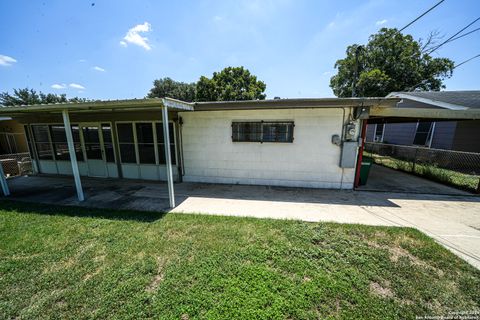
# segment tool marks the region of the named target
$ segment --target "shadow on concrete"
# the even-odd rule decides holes
[[[99,218],[111,220],[133,221],[149,223],[161,219],[166,214],[163,212],[142,211],[130,210],[123,210],[103,208],[99,211],[98,208],[84,207],[76,207],[56,204],[54,205],[43,203],[33,203],[29,201],[16,200],[8,200],[2,199],[0,203],[1,210],[13,210],[23,212],[30,214],[36,214],[52,216],[63,216],[85,218]]]
[[[86,201],[78,202],[72,177],[47,176],[32,176],[9,179],[9,184],[11,191],[10,199],[38,203],[108,209],[159,212],[169,212],[168,192],[166,184],[162,182],[92,178],[82,178],[82,182]],[[385,207],[400,207],[392,199],[440,201],[480,202],[480,197],[469,194],[445,195],[416,193],[360,191],[298,188],[249,185],[238,185],[195,183],[175,183],[175,190],[176,206],[178,206],[188,199],[194,198],[257,201],[281,202],[286,203],[335,205]]]

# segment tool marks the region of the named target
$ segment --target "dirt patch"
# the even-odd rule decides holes
[[[383,286],[376,282],[371,282],[369,287],[372,294],[379,296],[383,298],[393,298],[394,296],[393,292],[392,291],[389,287],[390,283],[388,282],[386,282]]]
[[[164,262],[162,258],[158,257],[157,258],[157,263],[158,267],[157,269],[157,273],[153,278],[149,285],[147,286],[145,290],[150,293],[155,291],[163,280],[164,279],[164,275],[163,271],[165,263]]]

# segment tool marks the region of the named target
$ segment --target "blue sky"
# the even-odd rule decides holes
[[[369,1],[236,0],[210,1],[114,1],[92,0],[50,1],[2,0],[0,4],[0,69],[0,91],[10,91],[14,88],[28,87],[45,92],[65,93],[69,96],[76,96],[99,99],[141,98],[147,94],[154,79],[168,76],[178,81],[194,82],[202,75],[208,76],[227,66],[244,66],[267,83],[267,98],[320,97],[333,96],[329,83],[335,61],[343,57],[347,45],[355,43],[365,44],[369,36],[381,27],[402,27],[438,0],[410,1],[373,0]],[[432,29],[445,35],[445,39],[476,18],[480,12],[480,0],[461,1],[447,0],[438,7],[405,31],[417,38],[425,38]],[[441,47],[435,55],[451,58],[458,63],[480,53],[480,31]],[[445,82],[449,90],[480,89],[480,58],[456,69],[452,78]],[[472,29],[480,26],[478,21]]]

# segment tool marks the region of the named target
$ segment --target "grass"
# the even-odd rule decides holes
[[[0,319],[48,319],[54,318],[125,319],[145,318],[170,319],[407,319],[425,315],[444,315],[452,311],[478,310],[480,306],[480,272],[461,260],[426,236],[414,229],[259,219],[177,214],[162,214],[52,206],[0,201]]]
[[[373,158],[375,163],[397,170],[408,172],[420,176],[464,190],[472,192],[476,192],[477,188],[479,184],[480,176],[476,175],[470,175],[430,165],[416,164],[414,167],[412,162],[402,160],[387,156],[381,156],[374,154],[364,152],[365,156]]]

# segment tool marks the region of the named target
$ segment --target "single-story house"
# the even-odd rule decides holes
[[[392,144],[418,146],[441,149],[474,152],[480,152],[480,120],[444,121],[421,121],[398,123],[378,123],[367,126],[366,142],[379,142]],[[463,110],[480,109],[480,91],[447,91],[425,92],[394,92],[386,96],[402,99],[398,104],[398,108],[425,108],[451,110]]]
[[[0,114],[10,117],[23,124],[33,162],[34,174],[73,175],[79,200],[84,200],[81,176],[129,179],[152,180],[167,180],[170,204],[174,208],[174,182],[194,182],[346,189],[352,189],[358,183],[360,148],[365,134],[366,120],[381,121],[385,118],[428,118],[432,116],[429,110],[419,109],[412,114],[396,107],[399,98],[348,98],[292,99],[188,103],[169,98],[159,99],[139,99],[4,107],[0,108]],[[433,115],[438,118],[480,118],[479,114],[462,111],[458,113],[438,112]],[[0,181],[5,195],[9,195],[8,184],[4,176],[0,171]]]

